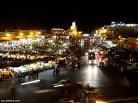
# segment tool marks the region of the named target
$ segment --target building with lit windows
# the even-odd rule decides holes
[[[105,26],[100,28],[97,30],[96,30],[95,34],[95,38],[98,38],[102,40],[103,41],[109,40],[114,41],[121,47],[128,48],[138,49],[138,24],[126,24],[121,22],[119,23],[112,22],[111,25],[105,25]]]
[[[62,28],[52,28],[51,31],[51,36],[55,39],[59,39],[57,40],[61,39],[59,40],[65,40],[69,39],[69,35],[68,31]]]
[[[13,40],[25,38],[35,38],[40,37],[40,34],[41,36],[44,31],[45,30],[9,30],[11,31],[0,32],[0,40],[2,41]]]
[[[70,37],[74,39],[80,39],[81,37],[82,32],[77,30],[77,27],[75,22],[72,22],[72,24],[68,30],[66,30],[62,28],[52,28],[51,31],[52,36],[53,36],[58,39],[60,39],[65,38],[63,39],[68,38],[69,40]]]
[[[66,35],[67,35],[67,31],[62,28],[52,28],[51,31],[52,34],[57,36]]]
[[[77,30],[77,27],[75,22],[72,22],[72,24],[69,30],[69,35],[73,38],[78,39],[82,38],[81,37],[82,32]]]

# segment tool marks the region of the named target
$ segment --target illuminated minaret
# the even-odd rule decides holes
[[[77,27],[75,22],[72,22],[72,24],[70,28],[72,30],[73,30],[77,31]]]
[[[70,35],[74,38],[80,38],[82,32],[78,32],[77,29],[76,23],[74,22],[72,22],[72,24],[70,28]]]

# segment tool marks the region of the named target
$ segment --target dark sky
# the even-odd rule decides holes
[[[11,28],[15,29],[19,28],[24,29],[49,29],[53,27],[61,27],[66,29],[70,27],[72,21],[76,21],[77,25],[79,30],[82,30],[86,32],[90,32],[93,29],[97,28],[106,24],[110,24],[112,20],[113,21],[119,22],[121,21],[127,23],[138,23],[138,19],[137,16],[95,16],[76,14],[71,15],[57,14],[52,15],[46,14],[48,15],[44,14],[40,13],[42,14],[35,14],[30,15],[26,14],[20,15],[6,15],[0,16],[0,28],[1,30],[6,29],[11,29]]]
[[[98,2],[96,2],[89,0],[90,2],[86,0],[79,0],[79,2],[75,2],[75,0],[71,1],[65,0],[43,0],[45,1],[37,0],[32,0],[34,1],[28,0],[15,0],[17,1],[12,0],[8,0],[8,2],[5,0],[5,3],[1,3],[0,10],[0,31],[3,30],[11,28],[15,29],[19,28],[28,29],[38,28],[43,29],[48,29],[54,27],[61,27],[66,29],[70,27],[72,21],[76,21],[79,30],[90,31],[100,26],[102,26],[106,24],[110,24],[111,21],[121,21],[127,23],[138,23],[138,16],[113,16],[113,15],[118,14],[119,11],[121,15],[127,11],[127,13],[135,12],[133,13],[136,14],[135,10],[136,10],[132,4],[133,7],[131,11],[131,7],[127,8],[122,6],[127,6],[125,5],[111,0],[111,5],[110,2],[106,3],[105,0],[103,2],[105,3],[100,2],[103,5],[99,5],[99,0],[95,0]],[[108,15],[112,13],[113,14],[112,16],[108,16]],[[103,14],[107,16],[102,16]],[[102,15],[100,16],[95,16],[97,15]]]

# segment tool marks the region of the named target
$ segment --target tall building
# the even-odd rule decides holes
[[[72,26],[71,24],[69,31],[69,35],[73,38],[76,38],[77,39],[81,37],[82,32],[77,30],[77,27],[75,22],[72,22]]]
[[[62,28],[52,28],[51,31],[51,35],[54,39],[58,39],[63,40],[69,39],[69,35],[68,31]]]
[[[96,30],[95,35],[95,37],[97,37],[104,41],[107,40],[113,40],[117,42],[119,46],[127,48],[131,48],[138,49],[138,24],[127,24],[120,22],[122,23],[118,23],[112,22],[111,25],[104,25],[106,26],[99,28],[100,29]]]
[[[51,34],[57,36],[64,36],[68,35],[68,34],[67,30],[65,30],[62,28],[52,28],[51,30]]]

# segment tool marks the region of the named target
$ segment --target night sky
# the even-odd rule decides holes
[[[50,2],[50,0],[43,2],[40,0],[32,0],[34,1],[26,0],[20,0],[13,2],[15,0],[8,0],[8,2],[5,1],[5,3],[1,4],[0,9],[0,31],[7,29],[18,29],[16,28],[25,29],[49,29],[53,27],[59,27],[67,29],[70,27],[72,21],[76,21],[77,26],[79,30],[82,30],[86,32],[90,32],[95,29],[104,25],[112,23],[110,22],[112,21],[130,23],[138,23],[138,16],[117,16],[109,15],[110,14],[118,14],[119,11],[121,15],[126,11],[128,12],[126,13],[130,13],[121,3],[117,3],[116,7],[116,3],[111,0],[111,4],[109,5],[110,2],[106,3],[105,0],[102,8],[102,5],[98,6],[99,2],[100,1],[95,2],[93,1],[89,3],[87,0],[85,2],[81,2],[81,0],[78,1],[80,2],[73,2],[66,0],[57,0],[57,3],[56,0]],[[136,12],[133,10],[138,10],[133,8],[132,7],[132,11],[130,7],[128,8],[131,12],[133,11],[136,15],[137,11]],[[102,16],[103,14],[108,16]],[[98,15],[100,16],[95,16]]]
[[[19,15],[6,15],[0,16],[0,30],[11,29],[18,29],[16,28],[25,29],[49,29],[53,27],[59,27],[67,29],[70,27],[72,21],[76,21],[78,28],[78,29],[86,32],[90,32],[95,29],[104,25],[112,23],[110,22],[112,21],[120,22],[131,23],[138,23],[138,21],[137,16],[93,16],[86,14],[88,15],[79,14],[75,13],[71,15],[61,14],[56,14],[50,15],[45,13],[43,14],[41,13],[37,15],[31,14],[33,15],[29,15],[24,13],[25,14]]]

